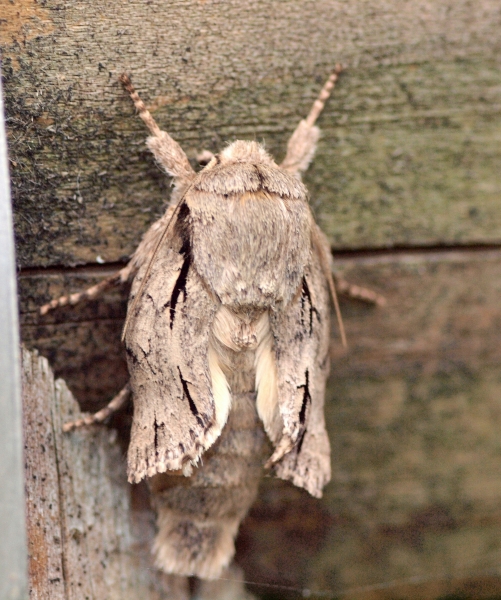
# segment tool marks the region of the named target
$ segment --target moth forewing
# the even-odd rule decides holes
[[[183,469],[189,474],[191,464],[196,464],[205,450],[216,440],[220,432],[217,426],[208,356],[209,334],[216,309],[210,296],[195,270],[189,268],[191,260],[189,245],[179,233],[179,226],[177,221],[149,266],[144,263],[134,284],[130,304],[132,311],[125,340],[134,401],[134,415],[128,457],[129,480],[136,482],[143,478],[167,471]],[[143,278],[149,268],[148,280],[143,286]],[[141,302],[136,302],[136,295],[141,290]]]
[[[294,302],[283,313],[275,313],[270,320],[275,342],[279,379],[279,404],[284,423],[284,436],[291,440],[292,449],[273,465],[274,473],[280,478],[290,480],[297,486],[302,487],[315,496],[320,498],[323,488],[330,479],[330,447],[324,421],[324,403],[325,385],[329,370],[329,349],[330,329],[328,288],[316,247],[312,245],[311,261],[306,268],[300,292]],[[274,457],[268,462],[272,466]]]
[[[160,529],[155,545],[158,566],[169,572],[217,578],[234,553],[233,537],[257,490],[259,456],[263,457],[264,442],[257,432],[251,436],[236,416],[252,412],[259,418],[273,448],[266,464],[277,476],[291,481],[318,497],[330,477],[330,448],[323,415],[325,383],[328,372],[329,310],[326,265],[329,249],[317,231],[307,200],[307,192],[299,177],[313,156],[318,135],[311,113],[291,137],[283,169],[255,142],[236,141],[212,159],[200,173],[192,177],[182,165],[164,164],[169,173],[178,173],[182,195],[169,222],[148,241],[147,259],[143,259],[131,303],[126,340],[135,408],[129,456],[129,478],[135,482],[143,477],[180,469],[190,478],[192,487],[170,485],[161,493],[155,487]],[[225,497],[214,501],[212,513],[201,519],[196,513],[201,483],[217,486]],[[230,494],[232,477],[220,474],[230,446],[230,456],[254,456],[254,460],[232,463],[234,475],[242,468],[237,495]],[[169,137],[157,133],[148,143],[158,162],[167,163],[180,150],[168,151]],[[188,538],[178,535],[183,530],[191,531]],[[203,466],[193,470],[203,456]],[[321,111],[317,102],[313,111]]]

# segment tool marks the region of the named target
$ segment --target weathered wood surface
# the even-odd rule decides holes
[[[496,0],[486,0],[473,6],[468,0],[438,2],[386,0],[377,3],[291,0],[284,2],[203,1],[98,3],[73,0],[3,0],[1,34],[20,265],[31,266],[115,261],[131,254],[147,224],[160,212],[168,194],[168,183],[152,162],[144,146],[145,132],[117,81],[118,74],[127,69],[161,125],[180,141],[192,158],[203,147],[212,150],[237,137],[263,139],[274,154],[283,155],[285,141],[300,117],[304,116],[327,73],[338,60],[349,68],[320,122],[324,135],[314,167],[307,178],[315,207],[334,246],[341,248],[501,241],[500,173],[501,91],[499,84],[501,7]]]
[[[62,424],[80,413],[78,405],[62,380],[55,381],[47,360],[25,349],[22,356],[25,450],[25,474],[29,559],[30,597],[34,600],[67,600],[138,599],[159,600],[167,594],[176,600],[187,599],[186,582],[165,578],[153,569],[149,556],[149,546],[153,532],[151,512],[140,505],[131,506],[131,488],[126,482],[121,448],[112,438],[117,436],[111,431],[101,427],[63,435]]]
[[[286,587],[251,587],[268,598],[295,598],[306,589],[365,599],[437,598],[449,592],[480,598],[500,594],[501,506],[500,432],[501,236],[501,128],[500,45],[501,7],[496,0],[439,2],[384,0],[377,3],[297,0],[142,2],[105,3],[69,1],[0,0],[0,34],[9,120],[12,182],[15,199],[23,337],[28,346],[39,348],[85,408],[95,410],[121,388],[127,377],[120,340],[127,290],[116,290],[104,300],[38,317],[36,307],[63,292],[79,290],[107,275],[132,252],[148,224],[162,212],[170,187],[144,147],[145,131],[116,80],[127,69],[158,122],[184,145],[191,159],[203,148],[215,150],[236,137],[263,139],[272,153],[281,159],[287,136],[306,112],[331,66],[339,60],[349,66],[320,120],[323,135],[315,162],[306,179],[316,213],[339,256],[338,268],[349,280],[376,288],[389,300],[385,310],[343,302],[350,348],[344,355],[333,331],[331,386],[328,401],[328,418],[333,450],[334,479],[321,503],[269,479],[240,536],[238,557],[249,581]],[[77,443],[101,444],[96,482],[113,473],[110,498],[121,488],[116,451],[103,431],[75,434]],[[165,582],[134,564],[127,576],[145,598],[156,598]],[[127,586],[118,565],[129,564],[130,555],[117,552],[109,569],[120,586]],[[376,248],[436,246],[433,252],[368,252]],[[41,573],[57,572],[57,548],[52,547]],[[128,534],[118,543],[107,526],[102,525],[113,549],[127,549]],[[70,457],[75,473],[84,472],[81,455]],[[493,244],[492,250],[460,250],[476,244]],[[86,498],[101,491],[89,480]],[[61,507],[43,513],[57,522]],[[68,556],[75,556],[77,542],[70,537]],[[49,408],[33,408],[33,415],[50,414]],[[367,249],[367,253],[343,254],[342,250]],[[116,506],[128,510],[124,494]],[[124,430],[128,416],[123,415],[117,425]],[[437,247],[455,245],[449,253]]]
[[[42,318],[38,313],[39,306],[49,298],[58,296],[66,291],[86,288],[100,279],[93,271],[84,271],[62,275],[58,273],[40,273],[20,277],[19,286],[23,341],[31,347],[36,347],[49,361],[56,375],[68,382],[72,391],[84,410],[93,410],[102,405],[123,387],[128,379],[124,349],[121,342],[121,335],[126,309],[127,289],[110,293],[101,301],[88,302],[77,308],[69,307],[55,311]]]
[[[366,377],[391,377],[402,372],[447,372],[454,369],[479,370],[485,367],[495,367],[501,363],[499,299],[501,295],[501,253],[496,250],[463,251],[446,252],[406,252],[354,258],[339,257],[335,262],[340,273],[351,281],[370,286],[385,296],[388,305],[382,310],[357,302],[344,301],[342,307],[350,348],[346,354],[340,345],[337,331],[333,331],[332,355],[333,359],[332,379],[354,375]],[[36,308],[55,295],[84,288],[100,280],[96,271],[90,269],[63,276],[59,273],[24,275],[20,278],[21,308],[24,340],[31,345],[35,345],[49,358],[58,375],[65,378],[80,401],[89,405],[106,394],[110,396],[123,386],[127,378],[120,336],[125,314],[127,290],[116,290],[100,301],[92,301],[76,308],[67,307],[40,318]],[[110,274],[104,268],[100,277]]]
[[[315,503],[295,489],[279,489],[269,484],[264,488],[241,534],[239,552],[250,580],[324,592],[318,596],[358,598],[365,600],[437,598],[454,593],[459,598],[498,598],[501,591],[501,552],[500,403],[501,375],[497,367],[476,372],[460,371],[411,374],[404,372],[391,378],[333,378],[328,414],[328,422],[333,451],[333,479],[321,503]]]
[[[459,251],[447,253],[406,253],[337,259],[338,270],[352,281],[369,284],[386,296],[388,305],[378,310],[358,303],[342,302],[350,348],[344,355],[333,333],[331,385],[326,406],[333,451],[333,479],[321,503],[277,482],[267,481],[255,508],[244,527],[237,555],[249,581],[302,588],[337,591],[369,586],[351,596],[362,598],[414,598],[418,591],[423,598],[436,598],[447,592],[475,590],[474,598],[481,598],[480,583],[487,595],[501,592],[501,581],[495,575],[501,554],[501,472],[499,467],[501,418],[500,327],[501,257],[498,251]],[[25,337],[50,355],[56,367],[84,397],[98,399],[99,384],[112,395],[122,384],[115,379],[122,361],[118,350],[123,308],[118,296],[111,304],[114,314],[105,303],[65,311],[62,316],[35,317],[33,299],[24,306]],[[62,278],[54,274],[51,278],[21,277],[21,288],[37,289],[43,299],[49,280],[52,291],[61,291]],[[105,374],[98,365],[104,350],[99,344],[105,337],[109,363]],[[86,285],[84,271],[73,280],[67,277],[64,286]],[[256,593],[271,590],[257,586],[250,588]],[[83,374],[74,367],[79,364],[87,365]],[[277,597],[286,598],[287,590],[280,590]],[[96,309],[101,318],[89,319]]]
[[[30,600],[153,600],[187,600],[192,597],[188,578],[164,575],[154,568],[150,552],[154,531],[154,515],[149,505],[146,486],[128,486],[125,475],[123,448],[117,441],[116,431],[97,427],[66,433],[62,431],[63,423],[76,419],[81,413],[77,403],[63,380],[55,380],[47,360],[23,348],[22,353],[26,512],[28,537]],[[195,591],[197,600],[252,600],[253,596],[245,591],[240,570],[233,566],[221,582],[198,582]]]

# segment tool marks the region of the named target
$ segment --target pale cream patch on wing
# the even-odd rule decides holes
[[[256,382],[257,398],[256,406],[258,414],[263,423],[264,428],[271,441],[276,444],[281,437],[283,428],[283,422],[279,411],[278,398],[277,368],[272,334],[270,329],[268,313],[264,312],[256,325],[257,338],[258,342],[255,355]]]
[[[227,307],[221,306],[214,319],[212,332],[217,341],[235,352],[241,352],[247,349],[255,351],[254,363],[255,367],[255,388],[257,393],[256,408],[265,430],[271,441],[276,444],[282,438],[283,428],[283,423],[278,404],[278,396],[277,369],[272,334],[269,323],[269,317],[267,312],[263,312],[258,319],[251,323],[245,322]],[[216,407],[217,423],[225,424],[231,404],[231,394],[223,369],[228,367],[224,361],[224,357],[218,352],[217,345],[209,343],[209,366],[213,383],[213,391]]]
[[[210,447],[214,441],[218,438],[227,420],[230,411],[232,398],[227,379],[221,367],[220,355],[209,338],[208,357],[208,362],[212,383],[212,390],[215,407],[215,416],[216,422],[214,426],[207,435],[207,441],[205,445],[206,448]]]
[[[239,328],[240,322],[238,318],[231,310],[224,306],[221,306],[215,316],[212,328],[212,331],[217,340],[227,347],[236,352],[243,350],[234,340],[234,333]]]

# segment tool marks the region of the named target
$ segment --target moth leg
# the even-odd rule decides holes
[[[50,311],[56,308],[70,305],[74,306],[84,300],[89,300],[94,299],[102,295],[108,289],[120,283],[123,283],[127,280],[123,277],[123,273],[127,268],[127,267],[117,272],[95,285],[81,292],[61,296],[52,300],[39,308],[40,315],[44,316]]]
[[[123,73],[120,77],[121,82],[133,101],[140,117],[148,128],[152,135],[147,140],[147,144],[157,161],[174,180],[175,193],[170,202],[175,202],[185,191],[195,175],[186,155],[179,144],[164,131],[160,129],[133,86],[130,79],[127,74]]]
[[[280,166],[285,170],[294,175],[300,177],[301,173],[306,171],[314,155],[320,131],[315,125],[316,120],[322,111],[342,70],[342,66],[338,64],[322,89],[318,97],[313,104],[309,114],[306,119],[301,121],[289,140],[287,147],[286,157]]]
[[[131,393],[130,383],[127,383],[125,387],[101,410],[91,415],[89,415],[63,425],[63,431],[68,432],[81,427],[101,423],[104,421],[115,412],[119,410],[129,400]]]
[[[226,568],[218,579],[213,580],[195,579],[195,593],[191,600],[214,600],[219,599],[244,600],[257,600],[256,596],[250,593],[245,587],[245,576],[243,570],[233,562]]]
[[[333,273],[333,277],[336,289],[339,294],[351,299],[358,300],[381,307],[385,306],[387,302],[385,297],[371,289],[352,284]]]

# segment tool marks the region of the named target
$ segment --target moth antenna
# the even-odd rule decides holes
[[[63,425],[63,431],[68,432],[81,427],[101,423],[112,414],[120,409],[124,405],[131,395],[131,388],[129,382],[103,409],[93,414],[81,418]]]
[[[336,314],[343,347],[347,347],[346,335],[336,290],[328,258],[323,245],[318,237],[318,233],[315,225],[313,229],[313,238],[319,252],[322,269],[327,279]],[[322,89],[318,97],[315,101],[305,121],[309,127],[313,127],[316,121],[323,109],[328,98],[329,98],[342,70],[342,66],[338,63]]]
[[[312,236],[313,242],[317,249],[319,254],[322,271],[327,279],[336,314],[337,321],[339,327],[342,344],[344,348],[347,348],[347,343],[344,325],[341,313],[336,290],[332,274],[328,257],[324,246],[321,241],[316,224],[314,222],[312,230]]]
[[[288,142],[286,155],[280,167],[299,178],[301,173],[306,171],[313,158],[318,140],[320,135],[320,130],[315,125],[316,120],[322,111],[327,101],[342,70],[342,66],[338,63],[333,72],[328,79],[314,103],[306,119],[300,121]]]
[[[172,214],[155,246],[151,257],[149,261],[142,281],[138,291],[133,301],[131,306],[128,310],[122,334],[121,340],[124,341],[130,320],[131,317],[141,297],[152,267],[153,262],[159,250],[161,245],[165,239],[169,230],[171,224],[183,201],[185,196],[183,195],[176,205]]]
[[[321,113],[327,100],[330,96],[337,80],[338,80],[340,74],[343,70],[342,65],[338,63],[322,89],[318,97],[315,101],[306,119],[308,126],[312,127]]]
[[[168,133],[160,129],[133,86],[129,77],[125,72],[120,76],[120,80],[126,90],[129,94],[140,116],[152,135],[147,139],[146,144],[154,156],[155,160],[162,166],[169,176],[173,177],[174,189],[171,199],[172,205],[185,193],[189,185],[196,175],[183,149]]]
[[[143,121],[153,136],[160,136],[161,130],[141,99],[134,87],[129,77],[126,73],[122,73],[119,78],[120,81],[130,96],[138,113],[139,116]]]

